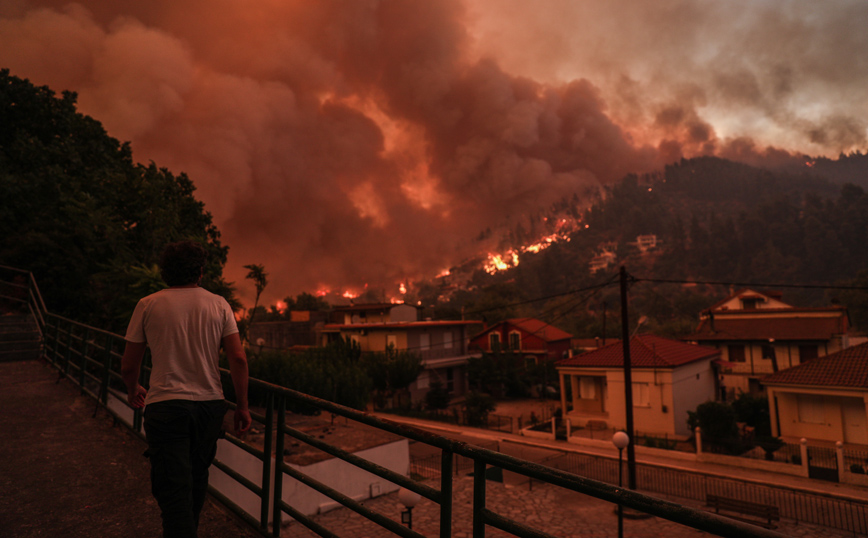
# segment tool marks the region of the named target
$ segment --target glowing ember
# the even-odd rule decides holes
[[[450,275],[451,273],[449,269],[443,269],[438,275],[437,273],[437,278],[440,278],[445,277]]]
[[[321,297],[327,296],[331,291],[330,289],[326,288],[320,288],[322,289],[318,289],[315,293],[316,296]]]
[[[283,301],[278,300],[275,304],[275,307],[278,312],[282,314],[286,311],[287,307],[287,304]]]

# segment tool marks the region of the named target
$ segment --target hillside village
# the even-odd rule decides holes
[[[633,407],[643,433],[650,437],[687,440],[695,433],[688,428],[688,414],[707,401],[734,403],[742,394],[769,399],[770,436],[788,443],[806,442],[822,445],[868,445],[866,406],[868,399],[868,344],[863,336],[853,333],[845,307],[800,307],[785,303],[780,292],[744,289],[698,313],[695,332],[679,340],[649,334],[637,326],[631,338]],[[595,429],[614,431],[625,427],[623,343],[619,340],[578,339],[553,325],[531,318],[515,318],[489,325],[479,321],[419,319],[420,308],[404,304],[363,304],[334,308],[329,319],[255,323],[250,329],[252,342],[264,347],[289,347],[313,341],[322,346],[341,338],[357,343],[362,353],[385,352],[387,347],[419,354],[423,370],[407,388],[403,406],[423,408],[427,394],[435,384],[446,389],[452,407],[460,406],[473,388],[468,378],[468,364],[485,354],[529,372],[539,364],[551,364],[557,372],[545,386],[534,386],[533,396],[554,395],[570,430]]]

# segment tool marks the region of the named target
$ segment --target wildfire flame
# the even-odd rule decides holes
[[[355,293],[349,290],[346,290],[342,295],[342,297],[349,299],[354,299],[360,295],[359,293]]]
[[[286,311],[288,305],[283,301],[279,300],[274,305],[277,311],[282,314]]]
[[[407,293],[407,289],[405,283],[401,282],[399,286],[399,291],[401,294],[405,294]]]

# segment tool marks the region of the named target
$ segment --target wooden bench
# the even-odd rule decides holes
[[[709,494],[706,498],[706,505],[714,509],[715,513],[734,519],[761,526],[766,528],[773,529],[777,527],[776,522],[780,521],[780,511],[777,506],[758,503],[714,495]],[[757,519],[742,517],[740,515],[752,516]]]

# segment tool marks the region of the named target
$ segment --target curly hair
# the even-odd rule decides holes
[[[197,283],[200,278],[207,259],[207,253],[201,245],[192,241],[182,241],[167,245],[162,252],[159,262],[162,279],[170,286],[180,286]]]

